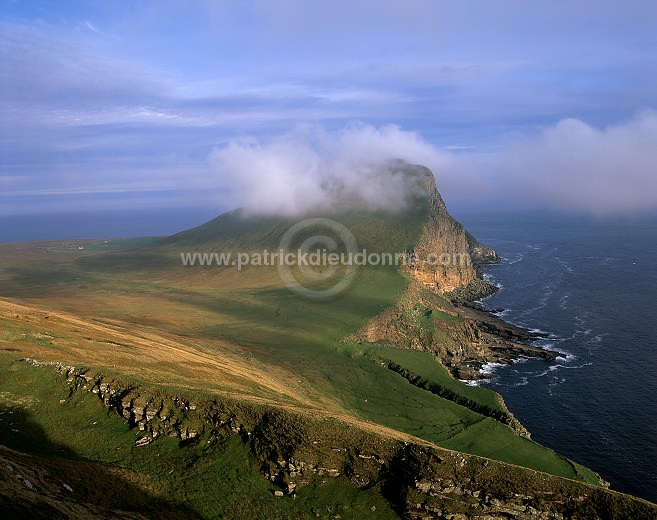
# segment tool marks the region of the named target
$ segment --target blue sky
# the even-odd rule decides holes
[[[248,197],[242,177],[250,173],[227,168],[229,150],[255,155],[281,149],[280,141],[321,155],[342,150],[324,143],[319,151],[312,148],[319,131],[325,140],[340,142],[356,125],[399,156],[416,151],[433,167],[446,199],[457,205],[514,199],[559,210],[618,213],[657,210],[657,145],[657,3],[650,1],[456,1],[233,1],[16,1],[0,2],[0,213],[7,215],[84,210],[170,208],[204,208],[217,214]],[[267,180],[256,176],[246,187]],[[301,168],[291,179],[307,175]]]

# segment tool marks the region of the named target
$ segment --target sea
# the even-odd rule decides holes
[[[489,308],[498,310],[499,316],[510,322],[549,335],[535,344],[562,353],[556,361],[524,360],[509,366],[485,366],[490,379],[480,384],[501,393],[511,411],[532,434],[533,439],[598,472],[614,489],[657,502],[657,219],[600,219],[542,214],[510,214],[494,211],[484,214],[456,214],[469,231],[483,243],[499,251],[501,263],[484,267],[484,276],[501,290],[482,302]],[[0,242],[58,239],[123,237],[170,234],[203,223],[221,212],[204,209],[179,211],[163,209],[112,213],[68,213],[21,216],[0,215]]]
[[[91,239],[122,238],[148,236],[166,236],[204,223],[219,215],[222,211],[210,208],[161,208],[150,208],[101,211],[91,209],[84,211],[63,211],[55,213],[19,214],[4,213],[0,207],[0,243],[43,240]]]
[[[511,411],[531,433],[533,439],[598,472],[614,489],[657,502],[657,219],[605,219],[539,214],[492,214],[459,216],[461,221],[479,241],[495,249],[502,257],[500,264],[485,266],[483,276],[499,288],[499,292],[481,302],[506,321],[549,335],[534,344],[562,353],[556,361],[522,360],[509,366],[489,365],[483,368],[492,378],[481,384],[501,394]]]

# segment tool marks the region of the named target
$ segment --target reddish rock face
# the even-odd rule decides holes
[[[433,174],[427,169],[425,173],[426,188],[430,195],[430,219],[413,253],[413,264],[408,266],[408,272],[426,287],[439,294],[450,293],[458,289],[464,289],[474,282],[479,281],[476,270],[478,264],[497,261],[499,258],[496,252],[478,243],[476,239],[466,231],[464,227],[449,214],[442,198],[437,190]]]

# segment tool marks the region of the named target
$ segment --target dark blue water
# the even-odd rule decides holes
[[[516,324],[549,332],[551,337],[537,344],[563,352],[563,357],[552,363],[534,360],[495,369],[493,380],[484,384],[501,393],[512,411],[531,432],[534,439],[599,472],[614,488],[657,502],[657,220],[610,222],[578,218],[498,215],[460,215],[460,219],[479,240],[495,249],[504,257],[500,264],[486,267],[486,275],[503,289],[484,303],[490,307],[507,309],[501,317]],[[164,235],[197,225],[215,216],[214,212],[202,209],[179,211],[177,210],[14,216],[0,214],[0,242],[50,239]]]
[[[577,218],[506,215],[461,217],[466,227],[482,242],[496,249],[503,257],[501,264],[487,267],[485,272],[492,282],[502,287],[499,293],[483,302],[490,308],[504,308],[503,318],[515,324],[548,332],[550,337],[536,344],[563,352],[563,357],[554,362],[533,360],[495,369],[493,380],[484,384],[502,394],[509,408],[530,431],[534,439],[597,471],[614,489],[657,501],[657,219],[616,222]]]
[[[16,215],[0,212],[0,242],[15,242],[39,240],[112,238],[169,235],[201,224],[215,217],[221,212],[217,209],[199,207],[201,208],[154,208],[125,210],[121,211],[114,210],[101,212],[92,210],[68,212]]]

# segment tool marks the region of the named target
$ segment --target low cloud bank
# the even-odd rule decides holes
[[[396,159],[429,167],[436,175],[441,193],[459,205],[502,205],[506,208],[537,207],[598,215],[631,214],[657,211],[657,112],[649,110],[624,123],[597,129],[577,119],[562,120],[537,136],[509,138],[503,146],[504,151],[495,155],[458,153],[440,150],[428,143],[417,133],[405,131],[394,125],[376,127],[354,123],[334,133],[314,126],[300,126],[290,132],[266,141],[242,139],[232,141],[211,153],[210,161],[225,196],[221,202],[228,207],[245,206],[253,213],[296,215],[312,210],[329,209],[346,200],[356,200],[368,208],[393,210],[403,208],[417,188],[401,175],[381,175],[387,164]]]
[[[414,164],[421,164],[433,169],[440,167],[447,157],[427,143],[417,134],[389,125],[378,128],[361,124],[352,124],[337,132],[330,132],[314,126],[301,126],[290,132],[265,142],[249,139],[235,140],[213,152],[210,159],[221,185],[227,188],[227,203],[246,206],[253,213],[294,215],[317,209],[329,209],[346,200],[356,201],[368,208],[397,210],[404,206],[417,188],[402,175],[383,174],[391,162],[398,159]]]
[[[645,213],[657,210],[657,112],[650,110],[641,113],[629,121],[601,129],[597,129],[577,119],[567,119],[544,131],[540,136],[530,139],[517,139],[511,143],[507,152],[491,165],[482,165],[483,169],[493,168],[492,175],[515,197],[553,209],[581,212],[597,215]]]

